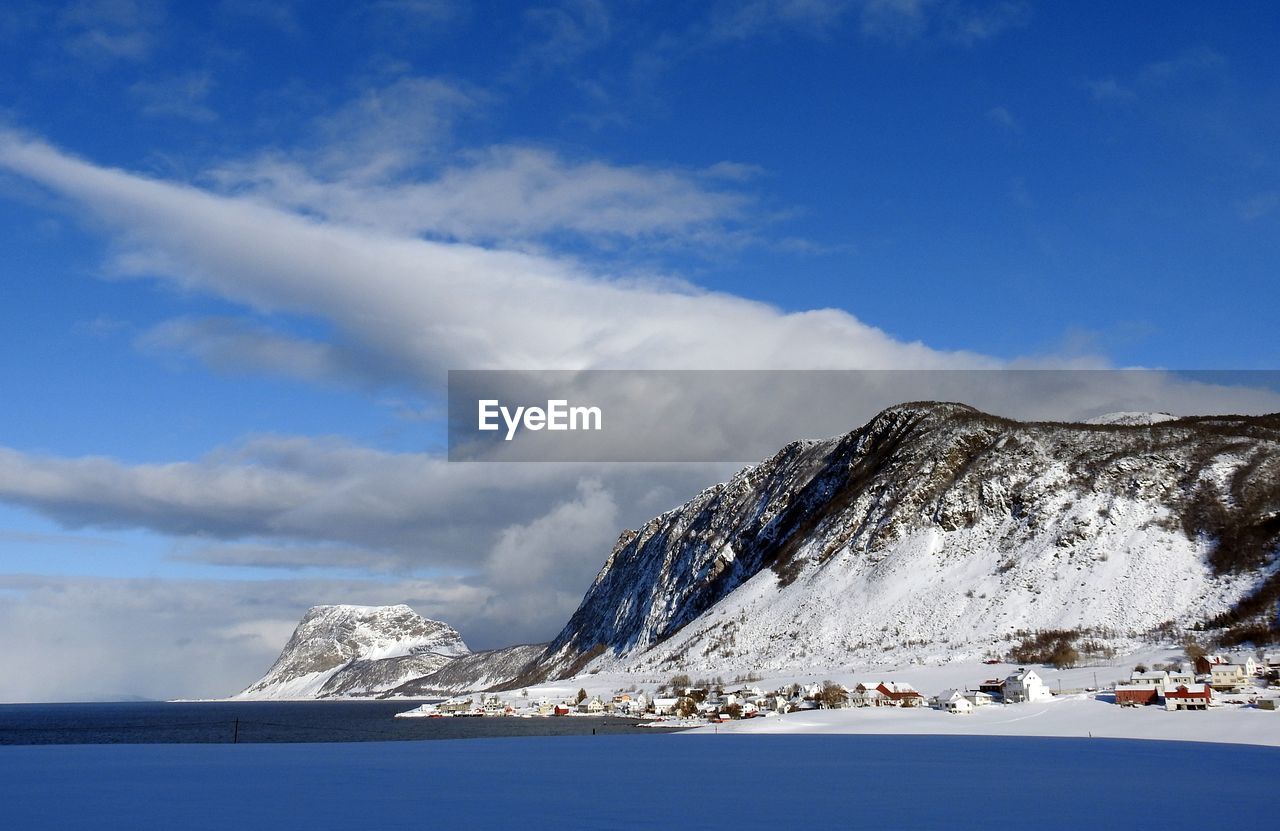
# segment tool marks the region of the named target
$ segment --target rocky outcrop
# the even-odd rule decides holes
[[[406,605],[371,607],[343,605],[315,606],[306,613],[276,661],[265,676],[239,694],[238,698],[305,698],[342,695],[367,695],[395,686],[412,677],[434,671],[456,657],[470,653],[459,634],[449,625],[424,618]]]

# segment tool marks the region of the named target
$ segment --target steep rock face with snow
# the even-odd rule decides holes
[[[512,680],[547,648],[545,644],[517,645],[499,649],[476,652],[454,659],[433,672],[407,681],[388,690],[385,697],[423,697],[450,696],[467,692],[507,688]]]
[[[238,698],[307,698],[320,696],[367,695],[399,685],[408,679],[431,673],[452,660],[470,652],[457,632],[446,624],[424,618],[406,605],[372,607],[343,605],[313,606],[304,616],[275,663],[263,677],[240,693]]]
[[[933,662],[1005,650],[1020,629],[1096,628],[1118,639],[1148,637],[1161,626],[1202,624],[1237,631],[1273,626],[1280,587],[1275,551],[1280,535],[1280,417],[1118,418],[1119,424],[1020,423],[984,414],[962,404],[917,403],[893,407],[843,438],[790,444],[772,457],[621,537],[569,623],[516,683],[575,674],[585,669],[784,669],[913,660]]]

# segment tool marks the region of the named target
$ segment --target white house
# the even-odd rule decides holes
[[[985,706],[993,704],[999,701],[997,697],[989,693],[978,690],[974,691],[966,691],[962,694],[976,707]]]
[[[935,699],[937,708],[949,713],[958,714],[973,713],[974,705],[963,693],[955,689],[948,689],[939,694]]]
[[[1003,687],[1005,703],[1013,703],[1043,701],[1051,699],[1052,695],[1050,691],[1038,674],[1033,669],[1025,668],[1019,668],[1015,673],[1007,677]]]
[[[867,682],[857,684],[850,692],[849,699],[849,705],[855,707],[868,707],[881,706],[887,702],[881,692],[877,689],[878,685]]]
[[[674,697],[654,697],[653,704],[655,714],[661,716],[675,714],[679,699]]]
[[[1153,686],[1162,696],[1169,681],[1169,673],[1166,671],[1146,671],[1140,672],[1136,670],[1132,672],[1128,684],[1136,686]]]

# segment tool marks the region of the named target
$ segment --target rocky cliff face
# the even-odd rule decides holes
[[[394,687],[411,678],[429,674],[455,658],[470,653],[457,632],[449,625],[424,618],[405,605],[374,607],[333,605],[313,607],[305,614],[278,659],[264,677],[236,696],[242,698],[307,698],[320,696],[367,695]]]
[[[781,669],[911,660],[934,661],[1004,650],[1022,629],[1090,628],[1113,639],[1142,638],[1161,628],[1207,625],[1234,634],[1273,626],[1280,587],[1275,557],[1280,531],[1280,416],[1171,419],[1127,416],[1117,423],[1086,425],[1017,423],[954,404],[922,403],[892,407],[855,432],[827,441],[792,443],[772,457],[621,537],[570,622],[519,680],[569,676],[587,667],[643,669]]]
[[[1274,636],[1280,629],[1280,416],[1175,418],[1162,414],[1121,413],[1092,424],[1018,423],[955,404],[919,403],[889,408],[857,431],[826,441],[798,442],[621,537],[576,612],[553,643],[470,654],[450,626],[421,618],[406,607],[315,607],[303,620],[274,667],[242,696],[435,695],[517,686],[592,670],[811,671],[839,666],[944,661],[1003,653],[1032,630],[1078,630],[1121,646],[1197,627],[1229,643]]]
[[[450,696],[466,692],[507,688],[518,675],[545,651],[547,644],[513,646],[500,649],[476,652],[452,660],[435,671],[388,688],[387,697],[425,697]]]

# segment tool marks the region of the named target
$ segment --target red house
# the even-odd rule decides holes
[[[1120,686],[1116,688],[1115,703],[1121,706],[1144,706],[1156,703],[1158,692],[1154,686],[1146,686],[1128,687]]]
[[[891,705],[905,707],[920,707],[925,705],[925,697],[908,684],[903,682],[881,682],[876,689]]]
[[[1212,699],[1212,688],[1206,684],[1196,684],[1189,687],[1185,685],[1180,685],[1174,690],[1170,690],[1165,693],[1165,704],[1167,710],[1207,710]]]

